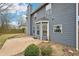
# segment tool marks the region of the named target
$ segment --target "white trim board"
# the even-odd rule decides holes
[[[38,21],[34,23],[44,22],[48,22],[50,21],[42,20],[44,21]]]

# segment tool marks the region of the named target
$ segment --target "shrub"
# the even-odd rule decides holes
[[[41,54],[41,55],[46,56],[50,56],[52,53],[52,48],[50,43],[48,42],[43,42],[40,44]]]
[[[41,55],[46,56],[50,56],[52,53],[52,49],[49,45],[49,47],[45,47],[41,48]]]
[[[34,36],[33,38],[36,39],[38,38]]]
[[[39,47],[34,44],[32,44],[28,46],[25,50],[24,55],[27,56],[38,56],[40,51],[39,52]]]

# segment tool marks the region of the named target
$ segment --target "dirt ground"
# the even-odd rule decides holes
[[[48,43],[48,41],[43,41],[42,40],[34,39],[31,37],[26,37],[23,33],[23,36],[21,35],[15,37],[10,39],[11,40],[7,40],[3,46],[1,50],[0,48],[0,55],[7,55],[5,56],[9,55],[10,57],[10,55],[17,56],[24,56],[24,52],[23,52],[27,46],[33,43],[39,46],[39,45],[43,43],[44,44],[44,42],[46,43],[45,44]],[[67,46],[62,45],[64,44],[57,43],[53,43],[49,42],[49,44],[51,44],[52,49],[53,51],[52,52],[52,56],[79,56],[79,51],[76,51],[75,48],[74,48]]]
[[[75,50],[75,48],[65,46],[61,44],[56,43],[52,45],[53,52],[52,53],[53,56],[75,56],[79,55],[79,52]]]
[[[41,42],[43,41],[39,40],[34,40],[33,38],[29,37],[22,37],[20,38],[12,38],[6,41],[0,50],[0,56],[13,56],[20,53],[24,51],[26,47],[33,43],[37,45]]]
[[[53,51],[52,52],[52,56],[79,56],[79,51],[76,51],[75,48],[69,47],[70,46],[65,46],[61,44],[57,43],[51,43],[51,46]],[[24,54],[22,51],[21,53],[14,55],[17,56],[25,56],[22,54]],[[42,44],[42,42],[40,43],[37,45]]]

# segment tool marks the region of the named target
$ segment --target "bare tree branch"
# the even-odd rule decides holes
[[[10,3],[0,3],[0,13],[5,11],[14,4]],[[3,8],[4,6],[5,8]],[[5,6],[6,6],[7,7],[5,7]]]
[[[8,8],[12,6],[12,4],[6,3],[0,3],[0,19],[1,23],[0,21],[0,26],[2,30],[2,31],[6,31],[7,28],[8,30],[8,26],[9,20],[7,15],[6,15]],[[5,13],[5,11],[6,11],[6,12]],[[4,12],[4,13],[3,14],[3,12]]]

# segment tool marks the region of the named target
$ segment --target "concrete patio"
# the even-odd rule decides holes
[[[31,37],[23,37],[21,38],[16,38],[10,39],[5,42],[3,46],[0,50],[0,56],[11,56],[15,55],[24,51],[27,46],[33,43],[37,45],[38,44],[43,41],[35,39],[34,39]]]

